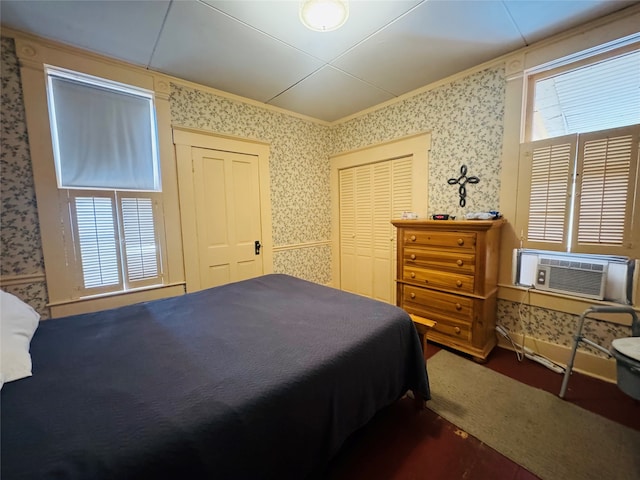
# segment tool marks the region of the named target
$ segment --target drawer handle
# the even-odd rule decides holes
[[[459,327],[455,327],[454,330],[456,334],[460,334],[461,330]]]
[[[411,292],[413,293],[410,293],[410,296],[413,300],[416,296],[415,293]]]
[[[416,259],[416,255],[415,254],[411,254],[410,256],[411,260],[415,260]]]
[[[461,238],[460,237],[457,241],[457,243],[459,246],[463,246],[464,244],[464,240]]]
[[[459,266],[463,266],[463,262],[464,263],[460,258],[459,260],[457,260],[456,264]]]
[[[414,242],[416,241],[416,236],[414,235],[413,234],[410,238],[411,241]]]
[[[456,284],[459,288],[460,287],[463,285],[463,282],[459,280],[457,282],[456,280]]]
[[[410,274],[411,278],[415,278],[415,276],[416,276],[414,272],[411,272]]]
[[[462,309],[462,308],[461,304],[457,303],[455,305],[456,310],[458,310],[458,311]]]
[[[429,283],[428,279],[425,279],[425,283]]]

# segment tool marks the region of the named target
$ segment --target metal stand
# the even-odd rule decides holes
[[[585,319],[592,313],[607,313],[628,314],[632,316],[632,327],[635,331],[640,326],[637,315],[632,307],[624,306],[593,306],[584,311],[580,317],[577,330],[574,336],[574,342],[570,358],[566,368],[559,396],[560,398],[564,398],[569,380],[573,367],[578,345],[581,341],[605,353],[610,357],[612,356],[609,350],[594,342],[586,338],[582,335],[582,331]],[[638,335],[638,332],[633,331],[632,334],[634,336]]]

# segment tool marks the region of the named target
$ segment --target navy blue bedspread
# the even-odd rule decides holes
[[[32,341],[33,377],[5,384],[1,393],[1,471],[3,480],[60,478],[87,479],[219,479],[304,478],[321,469],[351,433],[364,425],[375,413],[412,389],[429,399],[429,386],[418,337],[408,315],[399,308],[285,275],[268,275],[187,295],[41,323]]]

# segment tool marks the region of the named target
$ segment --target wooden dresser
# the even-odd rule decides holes
[[[500,229],[505,221],[497,220],[436,221],[430,220],[392,220],[398,230],[397,267],[397,304],[413,316],[420,317],[437,322],[426,334],[429,340],[458,350],[471,355],[478,361],[484,361],[496,344],[495,325]]]

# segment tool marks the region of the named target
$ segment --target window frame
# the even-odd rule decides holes
[[[126,292],[138,288],[163,284],[163,265],[162,256],[165,252],[164,243],[161,233],[164,229],[162,223],[162,203],[154,95],[151,91],[50,65],[45,65],[46,84],[51,138],[53,149],[57,186],[63,196],[66,196],[67,208],[60,214],[70,216],[64,223],[68,229],[65,244],[66,253],[75,283],[73,290],[78,298],[82,298],[97,295]],[[54,89],[54,79],[64,79],[75,85],[105,91],[112,95],[127,95],[146,101],[148,110],[148,123],[144,128],[149,128],[149,141],[151,167],[149,171],[153,182],[153,189],[145,188],[115,188],[104,185],[97,185],[92,187],[63,185],[62,173],[64,161],[57,124],[61,121],[56,114],[56,108],[60,105]],[[110,257],[115,263],[117,282],[107,282],[91,286],[87,286],[87,266],[83,250],[78,212],[77,198],[109,198],[111,202],[111,227],[114,234],[113,251]],[[155,250],[156,274],[137,280],[132,279],[129,271],[130,265],[124,221],[123,198],[149,198],[152,203],[153,233]],[[93,273],[100,277],[105,271],[100,268],[100,254],[92,259],[98,262],[97,268]],[[114,183],[112,178],[106,183]],[[105,242],[111,243],[105,238]]]
[[[56,109],[57,100],[54,90],[54,78],[65,80],[70,83],[78,84],[90,88],[105,90],[111,93],[125,95],[146,100],[148,104],[148,110],[150,130],[149,145],[151,149],[153,188],[136,188],[130,190],[137,191],[161,191],[160,159],[158,149],[158,129],[155,112],[155,97],[154,92],[141,88],[70,70],[51,65],[45,65],[47,95],[49,118],[52,140],[54,159],[58,188],[63,189],[90,189],[95,190],[108,189],[117,189],[124,190],[130,188],[123,188],[103,186],[71,186],[63,185],[62,164],[62,157],[59,139]]]
[[[514,251],[524,245],[524,235],[522,218],[526,211],[526,199],[523,206],[521,183],[523,164],[520,159],[521,145],[527,140],[525,127],[528,89],[527,76],[559,64],[561,59],[577,59],[587,53],[602,52],[602,46],[617,46],[640,39],[637,26],[640,19],[640,8],[623,10],[571,30],[542,42],[538,42],[505,56],[501,61],[505,74],[504,119],[503,125],[502,166],[500,174],[500,198],[499,209],[512,227],[502,229],[499,257],[499,287],[498,298],[520,303],[524,288],[513,284],[513,273],[515,268]],[[589,306],[593,304],[593,300],[586,301],[577,297],[532,291],[529,303],[537,306],[579,315]],[[637,307],[640,297],[640,282],[634,281],[631,287],[633,302]],[[636,263],[636,272],[640,270],[640,259]],[[640,258],[636,250],[634,257]]]
[[[601,43],[575,53],[560,55],[548,61],[523,70],[522,85],[521,136],[516,151],[518,160],[517,173],[518,178],[515,217],[515,228],[519,241],[519,246],[533,249],[557,251],[568,253],[622,255],[636,258],[640,257],[640,209],[636,205],[640,199],[638,143],[633,146],[627,203],[628,216],[625,228],[624,237],[621,245],[600,244],[579,244],[577,240],[579,207],[575,207],[579,202],[583,155],[579,147],[584,146],[584,139],[601,136],[610,132],[621,131],[627,128],[637,128],[636,125],[619,127],[593,132],[582,132],[532,141],[534,113],[535,85],[537,81],[592,64],[624,55],[640,50],[640,34],[635,33],[605,43]],[[562,142],[574,136],[576,144],[571,147],[575,152],[570,168],[567,201],[568,206],[567,215],[568,224],[564,226],[563,238],[560,244],[528,240],[528,231],[530,210],[532,145],[554,145]]]
[[[14,39],[19,60],[25,111],[39,220],[40,234],[45,263],[45,276],[51,317],[90,312],[184,293],[184,261],[180,228],[170,227],[180,224],[180,218],[177,172],[172,137],[170,108],[169,104],[170,86],[169,77],[115,60],[27,37],[16,35]],[[60,214],[68,205],[65,194],[58,189],[55,169],[46,90],[46,64],[154,92],[157,130],[161,192],[162,222],[158,233],[164,243],[163,248],[163,284],[79,298],[73,271],[73,259],[65,248],[70,236],[69,216]]]

